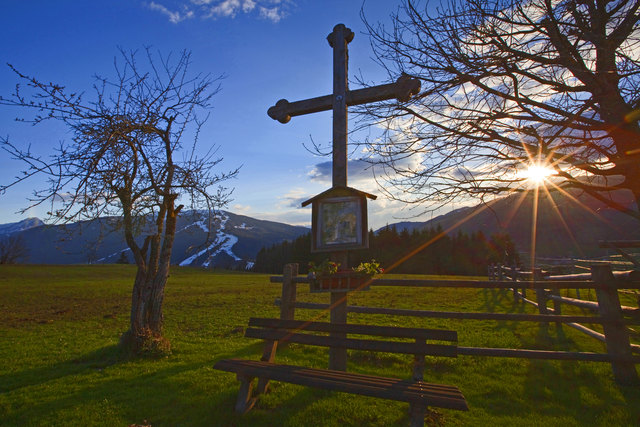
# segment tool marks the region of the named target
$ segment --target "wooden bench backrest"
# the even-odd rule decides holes
[[[329,347],[336,347],[349,349],[412,354],[423,354],[453,357],[457,357],[457,345],[451,343],[457,342],[457,331],[444,330],[348,324],[257,318],[251,318],[245,336],[251,338],[256,338],[274,341]],[[345,338],[332,336],[313,334],[318,332],[323,333],[335,333],[377,337],[413,339],[415,342],[387,341],[376,339],[354,338]],[[426,343],[427,340],[448,342],[449,344],[442,344]]]

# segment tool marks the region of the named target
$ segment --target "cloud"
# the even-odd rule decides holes
[[[237,214],[248,215],[251,213],[251,206],[239,204],[234,204],[231,208],[232,212]]]
[[[194,11],[190,10],[185,6],[183,6],[183,12],[176,11],[172,11],[166,7],[160,4],[153,2],[149,2],[148,7],[152,10],[157,11],[165,15],[169,18],[169,21],[176,24],[184,20],[192,18],[194,15]]]
[[[285,15],[280,7],[271,7],[273,8],[260,7],[260,17],[271,21],[275,23],[279,22]]]
[[[178,23],[186,19],[198,16],[207,19],[234,18],[240,14],[250,15],[276,23],[288,15],[288,11],[293,4],[292,0],[283,1],[279,0],[163,0],[164,2],[173,1],[174,7],[170,8],[162,4],[155,2],[148,3],[148,7],[167,16],[172,23]]]
[[[245,215],[262,220],[266,220],[286,223],[292,225],[297,225],[310,227],[311,219],[311,207],[302,208],[300,203],[314,196],[307,191],[300,188],[292,188],[287,193],[282,196],[277,197],[277,201],[260,206],[236,204],[230,208],[232,212]]]
[[[286,209],[293,208],[297,209],[301,209],[301,204],[305,201],[313,197],[309,192],[299,188],[295,188],[288,191],[284,196],[280,196],[277,204],[277,208],[282,209],[282,208]]]
[[[349,182],[369,181],[374,179],[373,169],[373,165],[366,161],[362,160],[348,160],[348,178]],[[315,164],[308,174],[309,178],[313,181],[320,183],[331,184],[332,180],[332,162],[330,161]]]

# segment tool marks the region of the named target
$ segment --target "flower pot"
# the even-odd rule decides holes
[[[370,288],[368,284],[371,280],[372,276],[354,272],[352,271],[338,271],[338,272],[330,275],[310,276],[310,292],[346,292],[354,290],[369,290]]]

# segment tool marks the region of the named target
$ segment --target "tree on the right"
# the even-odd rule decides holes
[[[532,188],[533,174],[546,182],[545,189],[579,189],[610,206],[639,219],[640,187],[640,1],[560,0],[463,0],[449,2],[437,9],[418,0],[404,0],[388,24],[366,22],[376,58],[394,76],[402,72],[422,80],[422,93],[406,102],[389,101],[362,109],[367,124],[384,130],[364,142],[371,161],[383,166],[380,178],[386,181],[383,191],[393,198],[433,206],[472,198],[484,199]],[[634,203],[622,203],[611,195],[621,189],[632,191]]]

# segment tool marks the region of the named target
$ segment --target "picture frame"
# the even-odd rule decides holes
[[[330,252],[368,248],[367,198],[375,198],[375,196],[347,187],[335,187],[305,202],[303,207],[312,202],[312,252]]]

